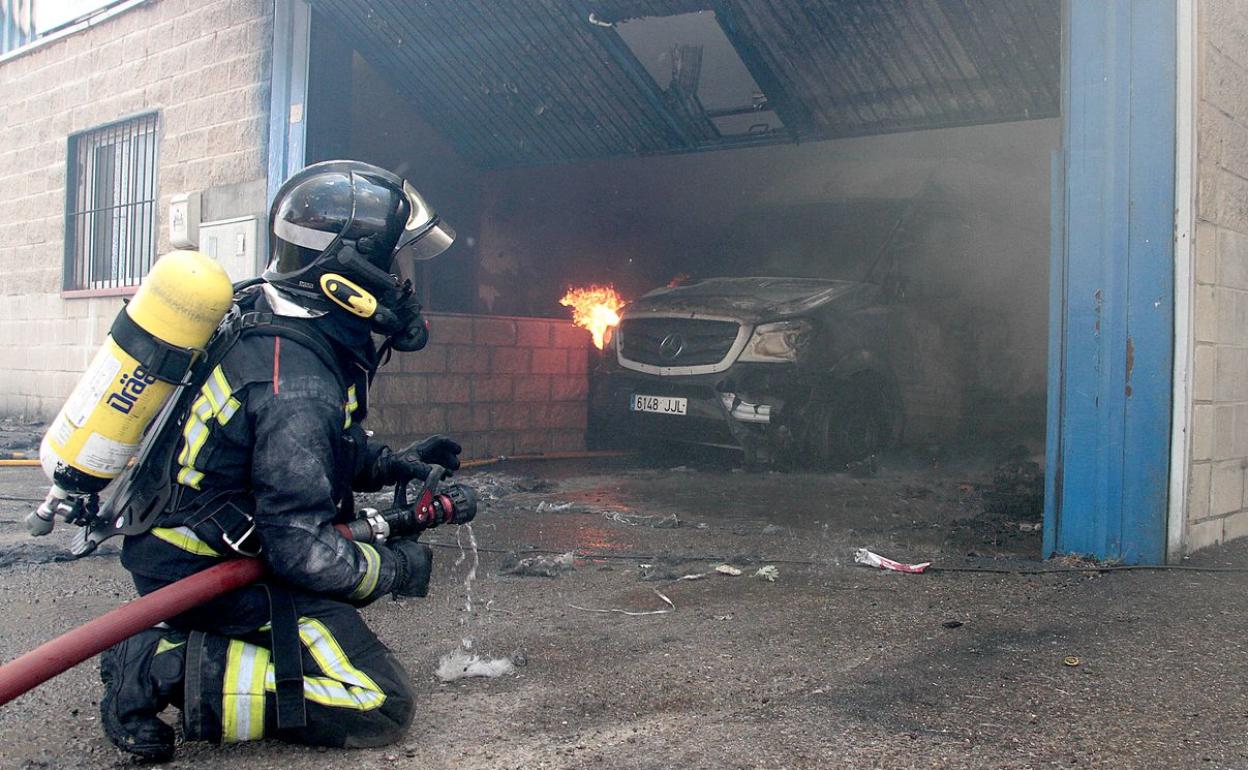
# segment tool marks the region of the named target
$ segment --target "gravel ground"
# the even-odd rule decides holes
[[[482,549],[473,614],[463,612],[465,573],[453,531],[438,529],[428,539],[438,544],[433,594],[425,600],[379,602],[365,611],[367,620],[410,669],[423,709],[406,741],[382,751],[325,752],[273,743],[223,747],[186,744],[166,767],[331,768],[831,768],[1248,767],[1248,694],[1243,676],[1248,618],[1248,574],[1207,572],[1063,572],[1043,575],[936,573],[902,576],[852,565],[853,551],[862,545],[904,561],[931,560],[938,566],[1035,567],[1040,542],[1032,509],[985,504],[1000,497],[992,470],[886,462],[878,475],[746,474],[708,468],[649,468],[618,462],[502,466],[467,476],[490,502],[473,527]],[[69,539],[64,525],[42,542],[26,539],[20,520],[44,485],[36,468],[0,470],[0,654],[5,660],[129,598],[133,592],[113,553],[78,561],[55,561]],[[0,709],[0,768],[131,768],[103,737],[96,722],[100,687],[93,662],[77,668]],[[473,637],[480,652],[525,661],[513,676],[440,684],[432,671],[464,635]],[[576,551],[575,569],[550,578],[503,575],[498,568],[535,552]],[[1234,545],[1194,557],[1190,565],[1248,566],[1248,546]],[[726,560],[745,574],[673,582],[672,577],[710,570]],[[676,606],[668,614],[632,616],[575,609],[661,610],[657,589]],[[780,572],[775,583],[751,576],[768,563]]]

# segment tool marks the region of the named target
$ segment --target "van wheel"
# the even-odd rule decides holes
[[[808,425],[806,447],[814,462],[824,467],[839,467],[880,452],[891,443],[895,420],[887,397],[881,388],[871,386],[869,382],[853,381],[835,390],[836,395],[813,402],[807,409]]]

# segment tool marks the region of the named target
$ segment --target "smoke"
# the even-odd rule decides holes
[[[1049,224],[1049,155],[1061,134],[1057,121],[1047,120],[718,152],[509,170],[487,176],[481,253],[506,253],[518,272],[502,283],[492,309],[502,314],[559,316],[558,300],[568,285],[611,283],[626,297],[637,297],[682,272],[698,278],[722,275],[789,275],[860,280],[866,277],[893,281],[906,297],[890,331],[897,343],[909,433],[945,438],[999,434],[1040,442],[1046,373]]]

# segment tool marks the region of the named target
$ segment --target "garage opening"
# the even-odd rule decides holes
[[[727,464],[813,474],[847,471],[906,482],[905,471],[935,469],[1007,499],[1001,526],[1031,527],[1042,511],[1049,283],[1051,155],[1059,146],[1061,5],[1055,0],[897,0],[882,3],[727,0],[634,0],[396,3],[319,0],[313,4],[307,122],[307,161],[346,156],[377,163],[408,176],[460,232],[453,250],[414,277],[448,345],[493,345],[513,353],[460,351],[470,362],[403,363],[400,375],[379,381],[375,415],[387,437],[428,430],[455,431],[479,455],[615,446],[678,447],[667,456],[684,466],[719,446]],[[617,325],[610,298],[600,340],[576,329],[568,350],[557,351],[577,291],[611,290],[623,304]],[[1040,548],[1037,527],[1025,529],[1028,547]],[[562,319],[550,329],[531,319]]]

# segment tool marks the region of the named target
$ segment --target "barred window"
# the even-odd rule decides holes
[[[31,42],[36,38],[32,0],[0,0],[0,55],[6,54]]]
[[[153,263],[156,240],[157,113],[150,113],[98,127],[69,137],[68,156],[64,288],[68,290],[117,288],[137,285]]]

